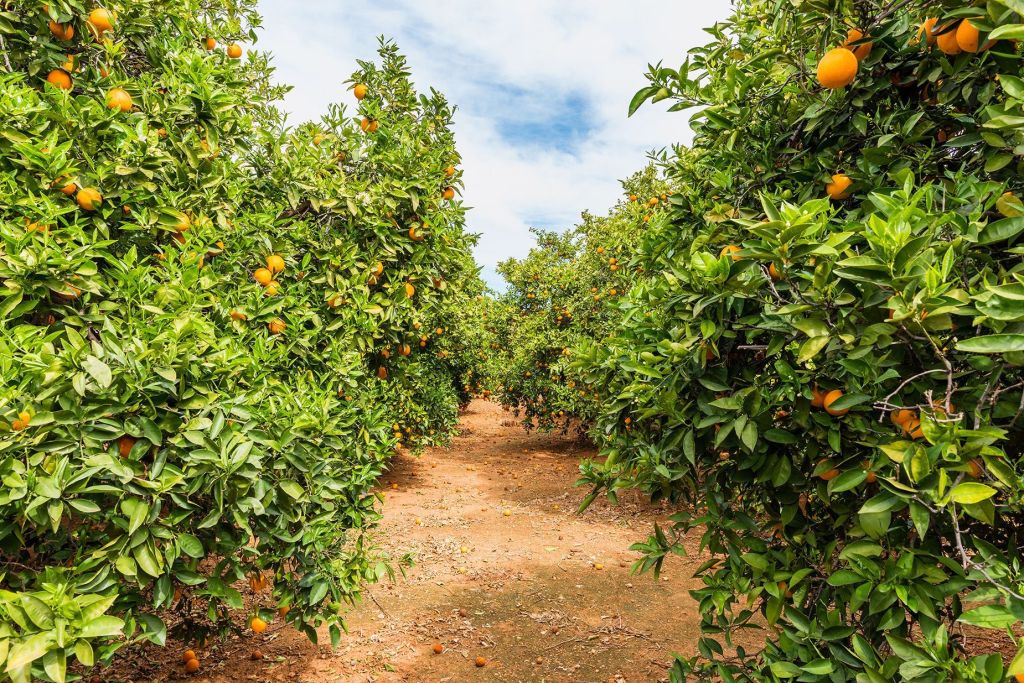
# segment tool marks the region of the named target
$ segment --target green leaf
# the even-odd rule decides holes
[[[1010,240],[1020,234],[1024,229],[1024,217],[1011,217],[998,220],[988,224],[981,230],[978,240],[980,245],[989,245],[998,242]]]
[[[89,355],[83,362],[83,366],[87,373],[94,378],[101,388],[107,388],[111,385],[112,379],[112,373],[108,365],[95,356]]]
[[[124,620],[107,614],[96,618],[84,625],[79,633],[79,637],[84,638],[92,638],[109,637],[121,635],[124,627]]]
[[[950,492],[950,499],[955,502],[968,504],[977,503],[992,497],[996,493],[995,489],[987,485],[975,482],[966,482],[958,485]]]
[[[5,669],[9,672],[29,664],[44,656],[50,649],[53,642],[53,634],[49,632],[38,633],[18,642],[12,643],[8,656]]]
[[[190,557],[198,559],[204,557],[205,553],[202,543],[196,536],[189,534],[182,534],[177,539],[178,546],[184,553]]]
[[[302,486],[298,483],[292,480],[282,480],[279,484],[279,488],[292,498],[298,500],[304,496],[305,492]]]
[[[1001,629],[1012,626],[1018,622],[1018,618],[1007,608],[1001,605],[985,605],[963,612],[957,621],[984,628]]]
[[[1007,353],[1019,351],[1024,351],[1024,334],[995,334],[975,337],[958,342],[956,346],[958,350],[971,353],[987,354],[1000,353]]]

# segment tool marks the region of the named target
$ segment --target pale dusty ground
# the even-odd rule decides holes
[[[587,490],[574,487],[578,460],[593,453],[569,438],[526,433],[494,404],[476,400],[462,417],[462,434],[449,449],[432,449],[421,457],[399,456],[382,484],[388,491],[378,540],[395,557],[412,552],[416,562],[403,579],[369,588],[370,597],[349,615],[349,633],[336,651],[313,645],[291,628],[274,625],[262,636],[248,636],[198,651],[203,665],[198,675],[186,676],[178,660],[184,645],[170,642],[167,649],[125,654],[122,664],[102,676],[103,681],[364,681],[666,681],[671,651],[694,654],[700,621],[688,590],[699,586],[690,576],[702,558],[669,559],[662,580],[629,574],[637,554],[628,550],[631,543],[645,539],[664,511],[632,497],[616,508],[600,500],[581,516],[574,511]],[[264,655],[262,662],[249,659],[256,646]],[[477,656],[488,659],[483,669],[473,665]],[[435,642],[446,648],[439,656],[431,651]]]

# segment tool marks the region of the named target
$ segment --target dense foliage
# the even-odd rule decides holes
[[[268,59],[233,42],[251,39],[259,21],[252,1],[145,0],[100,8],[74,0],[30,0],[0,14],[0,282],[0,479],[0,672],[16,681],[64,680],[69,664],[107,661],[120,646],[143,639],[162,644],[171,625],[187,638],[283,618],[316,639],[316,626],[327,623],[333,641],[340,637],[340,604],[357,598],[361,584],[386,572],[367,533],[378,517],[372,486],[396,447],[443,442],[452,431],[468,368],[451,360],[445,333],[482,291],[463,226],[450,107],[439,93],[417,94],[395,46],[382,44],[379,64],[361,63],[350,84],[359,103],[356,117],[337,106],[322,121],[287,130],[273,103],[284,91],[271,85]],[[242,601],[246,578],[256,601]]]
[[[498,267],[509,287],[492,305],[490,326],[496,331],[489,369],[490,383],[497,388],[496,399],[519,415],[527,428],[554,429],[587,428],[595,416],[601,396],[599,389],[587,391],[571,366],[572,350],[586,339],[602,339],[619,319],[618,304],[644,270],[632,263],[640,233],[662,220],[668,188],[653,165],[622,183],[626,196],[604,217],[585,212],[579,225],[563,232],[534,230],[537,244],[525,258],[504,260]]]
[[[713,558],[699,567],[703,631],[697,659],[678,659],[672,676],[756,681],[998,681],[1024,671],[1022,655],[1006,669],[998,654],[967,652],[963,627],[996,629],[1009,639],[1024,617],[1024,571],[1019,550],[1024,530],[1024,255],[1021,192],[1024,87],[1019,45],[1024,7],[1015,0],[974,3],[850,0],[844,2],[743,0],[730,19],[711,28],[712,42],[691,51],[680,69],[652,66],[649,85],[634,97],[633,111],[647,100],[668,100],[673,110],[700,107],[691,119],[696,139],[664,161],[674,188],[670,220],[652,226],[630,266],[650,272],[620,305],[624,320],[612,338],[587,345],[577,362],[593,391],[607,391],[596,431],[608,460],[585,465],[585,480],[610,492],[634,486],[678,506],[673,529],[660,529],[645,545],[641,568],[659,567],[666,554],[683,552],[682,535],[695,533]],[[732,649],[735,637],[749,627],[747,638],[765,647]],[[818,67],[821,56],[847,42],[851,53],[834,53]]]

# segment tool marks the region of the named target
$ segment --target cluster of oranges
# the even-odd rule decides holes
[[[271,254],[266,259],[266,266],[256,269],[253,274],[255,281],[263,287],[266,296],[276,296],[280,289],[280,284],[275,278],[285,271],[285,261],[279,254]],[[275,318],[268,323],[268,328],[271,334],[277,335],[285,330],[286,324],[279,318]],[[238,311],[232,311],[231,317],[236,320],[246,320],[245,313]]]
[[[837,389],[826,391],[820,390],[816,384],[812,390],[812,396],[811,405],[816,408],[823,409],[830,415],[840,417],[848,413],[849,408],[836,408],[833,404],[845,395],[841,390]]]
[[[103,197],[98,189],[89,187],[79,188],[78,184],[62,178],[54,182],[53,187],[58,187],[62,193],[68,196],[74,195],[80,208],[88,212],[93,212],[101,206]],[[90,12],[86,19],[86,25],[94,38],[98,41],[103,40],[108,32],[113,30],[117,15],[102,7],[97,7]],[[74,84],[72,75],[76,69],[74,55],[68,54],[65,62],[61,67],[49,71],[46,77],[46,82],[60,90],[70,90]],[[131,95],[124,87],[111,87],[104,96],[107,108],[129,114],[136,106]],[[74,25],[70,23],[62,24],[50,19],[48,26],[51,33],[58,41],[65,42],[71,41],[75,35]],[[233,42],[227,49],[228,58],[239,59],[243,53],[241,46]],[[215,48],[217,42],[211,38],[206,38],[201,42],[209,52]],[[108,69],[100,67],[100,75],[105,78],[109,75]],[[166,130],[161,128],[161,137],[166,136]]]
[[[831,90],[844,88],[852,83],[856,77],[860,63],[870,55],[873,44],[860,29],[853,28],[848,31],[846,40],[838,47],[827,51],[821,58],[817,66],[817,80],[822,87]],[[918,41],[923,40],[929,46],[935,45],[944,54],[954,56],[963,53],[976,53],[987,49],[995,43],[991,40],[980,45],[980,31],[969,18],[951,21],[938,27],[938,18],[930,17],[920,24],[917,36]]]

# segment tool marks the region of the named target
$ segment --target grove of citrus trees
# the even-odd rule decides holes
[[[1024,6],[1019,2],[742,0],[729,20],[711,27],[712,42],[691,51],[679,69],[656,65],[630,107],[665,99],[674,111],[692,108],[693,142],[663,164],[673,189],[668,220],[653,222],[626,268],[646,273],[618,305],[622,319],[609,339],[594,339],[573,354],[588,391],[604,394],[594,432],[607,459],[584,466],[584,481],[611,494],[631,486],[672,503],[674,524],[636,547],[645,553],[639,567],[659,569],[666,554],[684,553],[683,535],[694,535],[712,557],[698,569],[703,630],[697,658],[678,658],[672,675],[732,681],[983,681],[1024,680],[1024,654],[1009,662],[971,641],[978,629],[992,629],[1006,641],[1019,637],[1024,611],[1024,323],[1024,210],[1019,199],[1024,161],[1024,85],[1019,40],[1024,38]],[[733,647],[743,631],[764,648]]]
[[[144,0],[100,6],[78,0],[24,1],[0,12],[0,316],[0,678],[64,681],[72,667],[109,661],[119,647],[144,640],[162,644],[168,633],[197,641],[241,627],[259,633],[273,620],[286,621],[316,640],[318,626],[326,624],[333,642],[340,638],[341,606],[358,598],[361,585],[391,571],[369,536],[380,507],[372,488],[395,449],[445,442],[475,380],[455,331],[474,324],[464,313],[482,292],[457,196],[460,178],[448,104],[439,93],[417,94],[397,48],[382,43],[379,63],[366,62],[339,91],[357,110],[336,106],[321,121],[287,129],[275,103],[282,95],[266,56],[247,49],[260,22],[253,1]],[[193,656],[182,664],[191,672],[202,666]]]
[[[663,219],[668,187],[653,165],[624,182],[625,198],[604,217],[584,213],[580,224],[564,232],[534,230],[538,242],[526,258],[505,260],[498,267],[509,288],[489,306],[492,352],[484,371],[490,386],[496,387],[496,399],[519,415],[527,428],[554,429],[586,428],[596,416],[602,395],[598,389],[590,390],[584,387],[572,365],[572,351],[586,340],[600,339],[610,333],[619,318],[618,305],[644,269],[632,263],[638,235]]]

